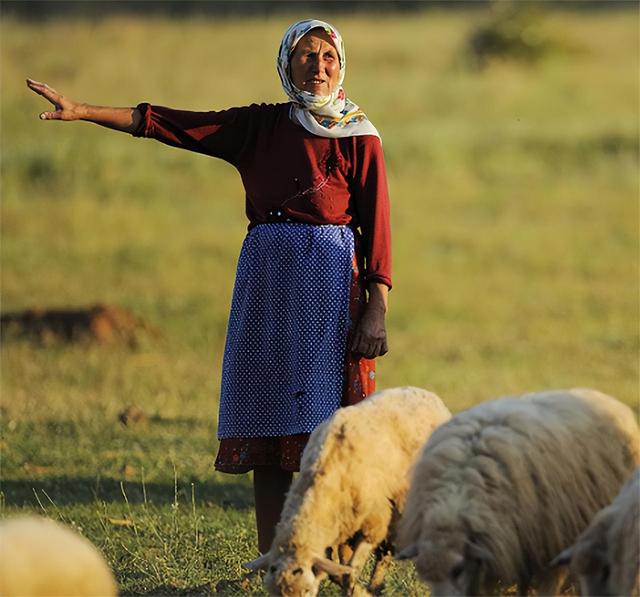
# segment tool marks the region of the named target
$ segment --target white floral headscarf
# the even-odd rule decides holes
[[[293,24],[284,34],[278,54],[277,69],[284,89],[292,104],[290,115],[292,120],[301,125],[311,133],[324,137],[344,137],[364,135],[374,135],[379,137],[378,132],[358,105],[346,98],[342,85],[345,74],[346,59],[342,37],[335,27],[323,21],[312,19],[306,19]],[[299,89],[293,84],[290,74],[290,59],[297,44],[306,33],[317,28],[323,28],[332,39],[339,58],[340,68],[338,83],[330,96],[321,96]]]

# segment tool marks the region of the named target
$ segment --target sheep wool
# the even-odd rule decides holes
[[[418,388],[404,387],[379,392],[356,405],[340,409],[313,432],[303,454],[300,473],[289,491],[270,551],[246,566],[268,568],[265,585],[272,595],[316,595],[322,578],[327,575],[338,580],[347,594],[362,590],[356,580],[368,556],[376,549],[376,564],[368,586],[373,592],[382,586],[385,569],[391,558],[394,526],[404,505],[412,467],[421,447],[433,429],[450,418],[450,412],[437,395]]]
[[[6,519],[0,522],[0,594],[4,597],[82,596],[87,597],[109,597],[117,595],[117,586],[111,571],[98,550],[85,538],[63,525],[50,519],[30,516]]]
[[[531,587],[541,594],[556,594],[565,577],[562,570],[548,568],[551,559],[577,538],[597,512],[611,501],[640,460],[638,426],[631,409],[614,399],[595,390],[576,389],[551,391],[488,401],[456,415],[432,434],[417,462],[400,529],[401,557],[413,558],[420,577],[432,586],[432,595],[496,594],[517,582],[520,594],[526,595]]]
[[[589,526],[580,536],[574,545],[568,548],[554,560],[554,565],[570,563],[570,569],[573,575],[579,579],[581,596],[589,596],[622,595],[636,597],[640,597],[640,466],[627,482],[612,503],[597,514]]]

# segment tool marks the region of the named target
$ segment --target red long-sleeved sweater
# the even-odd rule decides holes
[[[391,251],[388,190],[382,147],[378,137],[370,135],[334,139],[315,136],[289,119],[290,104],[264,104],[206,112],[184,111],[142,103],[137,106],[144,118],[133,136],[153,138],[170,145],[223,159],[238,168],[246,191],[246,213],[251,227],[257,224],[289,219],[312,224],[348,224],[362,231],[366,282],[379,282],[391,287]]]

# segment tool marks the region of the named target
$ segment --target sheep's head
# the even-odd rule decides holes
[[[566,549],[550,563],[551,567],[570,565],[571,572],[578,578],[580,585],[580,592],[584,595],[600,595],[605,596],[617,594],[609,588],[611,571],[607,555],[606,544],[603,537],[599,537],[590,541],[582,541]]]
[[[431,534],[429,538],[421,540],[417,543],[405,549],[398,555],[398,559],[413,559],[418,573],[423,580],[430,584],[432,590],[431,595],[435,597],[449,595],[453,596],[462,595],[476,595],[480,593],[485,571],[485,563],[492,558],[491,554],[477,543],[474,539],[459,531],[442,530]]]
[[[313,597],[318,593],[320,582],[328,575],[338,578],[353,574],[353,569],[348,566],[341,565],[325,557],[315,555],[305,558],[300,558],[293,554],[278,554],[274,558],[268,553],[253,561],[244,565],[253,570],[263,569],[267,571],[264,580],[264,584],[270,595]]]
[[[269,566],[264,582],[267,589],[271,595],[295,596],[310,597],[317,595],[321,577],[315,575],[312,567],[307,564],[304,565],[294,558],[286,558],[275,562]]]

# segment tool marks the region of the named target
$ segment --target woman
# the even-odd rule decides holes
[[[73,102],[42,83],[27,79],[27,86],[53,103],[56,110],[39,115],[44,120],[85,120],[137,136],[150,137],[170,145],[224,159],[238,168],[245,188],[249,230],[240,254],[225,348],[218,433],[220,444],[215,468],[224,472],[243,473],[253,469],[259,548],[262,554],[269,549],[286,493],[310,432],[340,406],[356,403],[374,391],[374,358],[387,352],[385,322],[388,290],[391,286],[389,208],[385,168],[379,135],[364,113],[344,93],[345,56],[342,40],[336,29],[323,21],[305,20],[292,25],[283,37],[276,66],[290,103],[262,104],[214,112],[181,111],[143,103],[134,108],[99,107]]]

